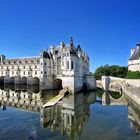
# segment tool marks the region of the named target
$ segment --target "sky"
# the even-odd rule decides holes
[[[127,62],[130,56],[130,49],[135,47],[136,43],[140,42],[140,0],[0,0],[0,54],[4,54],[9,58],[16,57],[37,56],[40,54],[40,50],[45,50],[51,45],[58,45],[62,41],[69,43],[71,35],[73,37],[75,46],[80,42],[82,48],[86,51],[90,58],[90,65],[91,71],[95,71],[96,68],[102,65],[108,64],[109,65],[116,65],[127,66]]]

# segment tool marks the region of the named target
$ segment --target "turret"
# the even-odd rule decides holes
[[[82,50],[80,46],[80,42],[77,47],[78,56],[80,57],[82,54]]]

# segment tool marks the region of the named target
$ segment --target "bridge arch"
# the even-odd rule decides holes
[[[123,91],[123,85],[121,83],[117,82],[112,82],[114,83],[110,83],[109,88],[109,89],[122,93]]]
[[[62,84],[62,80],[60,78],[56,78],[54,81],[54,88],[57,89],[62,89],[63,88]]]
[[[11,76],[13,77],[10,77],[9,82],[11,84],[15,84],[15,77]]]
[[[0,84],[4,84],[4,76],[0,76]]]
[[[23,76],[22,78],[21,76],[21,83],[23,84],[27,84],[27,77]]]
[[[30,80],[31,85],[39,85],[40,83],[40,79],[37,77],[32,77]]]

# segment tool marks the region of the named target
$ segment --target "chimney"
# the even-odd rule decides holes
[[[66,44],[62,41],[60,44],[62,51],[64,49],[65,45]]]

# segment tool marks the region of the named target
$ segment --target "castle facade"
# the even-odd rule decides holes
[[[9,59],[5,57],[7,56],[1,55],[0,58],[0,83],[9,84],[22,84],[33,85],[40,84],[42,89],[51,89],[60,88],[60,87],[62,83],[62,87],[67,87],[73,90],[73,91],[77,91],[81,89],[85,83],[90,90],[90,82],[91,78],[93,82],[94,77],[90,78],[89,76],[90,72],[89,67],[90,60],[89,62],[89,57],[85,52],[80,46],[80,43],[76,48],[73,43],[72,37],[69,44],[64,44],[66,43],[62,42],[57,46],[50,46],[50,48],[46,50],[41,51],[39,56],[34,57],[18,58],[13,58]]]
[[[128,62],[128,70],[133,71],[139,71],[140,73],[140,44],[138,44],[137,43],[136,48],[131,49],[131,56]]]

